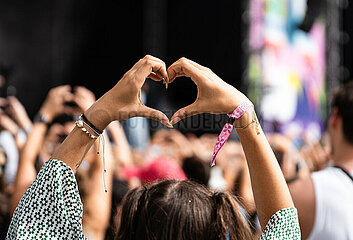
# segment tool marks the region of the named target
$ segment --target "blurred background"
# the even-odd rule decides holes
[[[224,80],[247,93],[256,106],[266,132],[276,131],[295,132],[309,130],[313,138],[318,138],[325,125],[332,88],[350,79],[353,69],[352,48],[353,26],[349,23],[353,22],[352,7],[348,0],[228,0],[208,1],[203,0],[185,1],[150,0],[138,1],[54,0],[48,1],[0,0],[0,59],[2,71],[6,78],[1,89],[1,97],[15,95],[24,105],[32,118],[37,112],[49,89],[62,84],[83,85],[90,89],[98,97],[111,88],[134,63],[147,53],[161,58],[168,65],[183,56],[209,67]],[[147,105],[164,111],[170,116],[179,108],[193,102],[196,96],[196,86],[188,79],[178,79],[166,91],[163,84],[149,81],[145,89]],[[203,132],[218,132],[226,120],[220,119],[221,124],[210,126],[199,123],[196,128],[190,124],[181,124],[180,129],[184,131]],[[209,117],[207,115],[195,120],[201,122]]]

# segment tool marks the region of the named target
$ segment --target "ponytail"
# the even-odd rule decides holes
[[[141,208],[141,199],[143,199],[145,194],[147,190],[146,187],[140,187],[134,189],[127,193],[122,202],[123,207],[121,211],[121,215],[118,229],[118,235],[116,239],[121,240],[131,240],[135,239],[136,229],[138,222],[139,213]]]
[[[216,230],[218,234],[219,239],[224,240],[243,240],[252,238],[251,232],[248,226],[244,220],[240,212],[239,205],[234,196],[229,193],[225,192],[215,192],[212,197],[214,204],[215,211],[216,215]]]

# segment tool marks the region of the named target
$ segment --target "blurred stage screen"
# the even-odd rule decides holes
[[[249,14],[250,18],[249,29],[249,43],[248,75],[249,83],[248,94],[260,111],[265,132],[278,131],[296,135],[310,133],[309,137],[318,138],[323,130],[326,116],[326,102],[325,75],[326,67],[325,44],[325,17],[318,13],[307,32],[300,29],[307,12],[307,0],[251,0],[249,4]]]

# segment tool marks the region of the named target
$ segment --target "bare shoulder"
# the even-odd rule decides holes
[[[313,228],[315,220],[315,193],[314,186],[311,176],[305,178],[299,179],[293,182],[288,185],[295,207],[298,209],[299,220],[303,239],[306,239],[310,234]]]

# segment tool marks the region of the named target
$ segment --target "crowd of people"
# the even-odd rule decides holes
[[[98,104],[104,101],[105,105],[114,105],[110,97],[119,89],[131,87],[123,85],[125,79],[142,68],[138,62],[113,89],[96,102],[94,94],[83,86],[72,87],[65,85],[51,89],[35,117],[30,120],[24,107],[16,97],[0,98],[0,239],[34,239],[39,237],[61,239],[69,229],[82,227],[82,234],[89,239],[196,239],[200,236],[208,236],[213,239],[254,239],[300,239],[301,232],[303,239],[353,239],[352,217],[353,213],[353,183],[344,172],[353,177],[353,133],[352,128],[353,116],[353,85],[349,84],[334,95],[333,109],[328,125],[328,130],[317,143],[304,135],[290,136],[279,133],[265,134],[287,184],[277,185],[282,182],[268,178],[277,167],[268,159],[273,156],[239,130],[239,140],[228,140],[217,156],[216,165],[211,168],[209,164],[218,136],[213,134],[194,135],[181,133],[176,128],[172,129],[169,122],[151,136],[145,148],[134,148],[127,138],[120,120],[128,118],[119,112],[120,119],[112,113],[109,121],[101,122],[96,118],[97,112],[111,112],[111,109],[97,109]],[[208,74],[214,74],[194,63],[184,59],[180,60],[166,77],[157,59],[147,56],[147,64],[157,64],[141,77],[172,82],[173,78],[186,75],[192,78],[205,96],[216,87],[202,84],[191,68],[195,66]],[[290,222],[299,236],[286,230],[288,235],[275,238],[264,234],[276,212],[282,209],[293,209],[291,197],[298,212],[301,231],[295,228],[295,219]],[[104,131],[98,140],[85,144],[89,137],[74,135],[82,112],[88,118],[87,122]],[[211,207],[217,209],[215,215],[209,215],[218,222],[208,227],[208,215],[196,207],[207,209],[208,203],[203,197],[211,195],[218,204]],[[165,123],[161,113],[139,111],[144,113],[134,115],[153,118]],[[216,112],[212,109],[183,109],[174,119],[188,117],[187,111]],[[197,205],[190,210],[185,210],[184,203],[178,202],[185,196]],[[51,168],[54,158],[61,161],[71,168]],[[33,225],[27,229],[23,223],[41,221],[44,225],[37,231]],[[62,201],[64,205],[59,205],[60,211],[54,213],[50,201]],[[53,219],[65,218],[69,225],[61,224],[61,220],[49,222],[41,214]],[[157,229],[151,219],[159,219],[159,224],[168,230]],[[119,101],[128,105],[129,97],[119,92],[122,96]],[[70,185],[64,181],[77,181],[78,190]],[[217,106],[221,113],[229,113],[228,109]],[[81,234],[68,236],[72,239],[83,238]],[[188,215],[192,215],[196,223],[189,223]],[[209,235],[198,235],[189,232],[205,232]],[[64,185],[62,192],[56,189],[60,184]],[[79,133],[86,134],[82,129],[89,129],[83,125]],[[285,195],[288,186],[291,196]],[[164,213],[165,209],[171,209],[172,213]],[[90,113],[88,109],[95,109],[95,114]],[[127,216],[133,216],[133,221],[129,221]],[[153,206],[147,201],[156,201]],[[81,215],[77,210],[83,207]],[[257,157],[255,152],[264,154]],[[267,200],[258,196],[266,195]],[[238,212],[233,210],[236,203]],[[128,92],[134,95],[135,89]],[[212,104],[203,107],[212,108]],[[263,163],[265,167],[257,169]],[[259,158],[258,162],[250,159]],[[57,236],[48,235],[54,232]],[[181,71],[177,64],[182,65]]]

